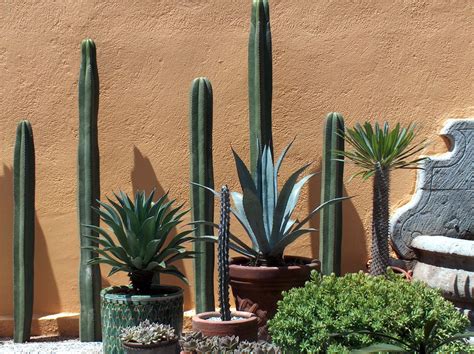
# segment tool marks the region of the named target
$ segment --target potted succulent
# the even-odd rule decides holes
[[[309,279],[311,271],[319,269],[319,262],[311,259],[283,255],[286,247],[302,236],[317,230],[304,225],[325,206],[341,201],[347,197],[332,199],[316,207],[303,219],[295,219],[293,214],[303,187],[314,174],[306,175],[298,181],[299,176],[311,165],[305,165],[293,173],[278,191],[278,173],[285,157],[292,144],[291,142],[283,151],[276,163],[274,163],[272,149],[265,145],[258,156],[256,170],[253,177],[246,165],[235,151],[233,152],[242,192],[230,192],[233,203],[232,213],[240,223],[252,243],[251,247],[231,233],[229,247],[244,257],[234,258],[230,265],[230,282],[238,310],[255,313],[259,318],[259,339],[268,339],[267,321],[276,313],[277,303],[282,297],[282,291],[301,286]],[[204,187],[218,196],[219,194],[211,189]],[[216,239],[211,236],[207,239]]]
[[[236,336],[243,340],[257,340],[257,331],[258,327],[257,318],[253,313],[241,311],[230,312],[229,289],[229,236],[230,214],[230,201],[229,190],[227,186],[223,186],[220,195],[221,204],[220,213],[220,219],[218,237],[218,270],[219,296],[220,312],[211,311],[198,314],[192,318],[192,326],[194,331],[198,331],[207,336]]]
[[[154,323],[146,320],[135,326],[127,327],[122,329],[120,336],[125,353],[128,354],[138,353],[145,354],[176,354],[178,351],[178,337],[175,332],[174,328],[169,325]]]
[[[116,201],[107,197],[109,204],[99,201],[100,209],[95,209],[101,219],[117,237],[115,241],[105,228],[89,225],[90,229],[97,232],[99,238],[94,238],[98,245],[89,247],[99,255],[90,261],[91,264],[106,264],[112,266],[109,276],[121,271],[127,273],[131,282],[130,286],[111,287],[101,290],[101,312],[104,353],[119,353],[123,352],[119,336],[123,328],[136,325],[145,320],[171,325],[179,336],[181,334],[183,319],[183,291],[180,287],[159,285],[159,274],[169,274],[175,276],[187,283],[184,275],[173,263],[179,260],[193,257],[194,252],[185,250],[184,244],[195,239],[190,234],[193,230],[186,230],[173,235],[172,230],[182,222],[182,218],[188,211],[183,211],[182,206],[174,207],[174,200],[167,202],[167,193],[154,202],[154,191],[148,196],[143,192],[137,192],[133,202],[123,191],[116,195]]]

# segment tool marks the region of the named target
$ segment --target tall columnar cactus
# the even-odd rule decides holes
[[[221,188],[220,201],[220,217],[218,241],[218,264],[219,270],[218,274],[219,292],[219,301],[221,317],[221,321],[230,321],[231,319],[229,292],[229,237],[230,215],[230,195],[228,187],[226,185]]]
[[[327,115],[325,122],[325,128],[323,150],[322,172],[321,193],[321,202],[323,203],[335,198],[342,198],[343,190],[343,177],[344,163],[336,160],[342,160],[344,157],[336,152],[340,151],[344,151],[344,140],[343,136],[344,128],[344,121],[342,115],[333,111]],[[328,275],[332,273],[339,275],[341,274],[341,256],[342,234],[342,203],[337,203],[324,207],[320,213],[320,256],[322,273]]]
[[[269,146],[273,153],[272,132],[272,57],[269,7],[268,0],[253,0],[251,19],[251,24],[248,48],[248,77],[249,99],[250,153],[250,165],[252,174],[254,175],[257,167],[258,156],[262,151],[264,146]]]
[[[193,81],[190,92],[190,109],[189,118],[190,122],[191,182],[214,189],[212,146],[212,123],[213,102],[212,87],[209,79],[200,77]],[[195,294],[196,312],[214,311],[215,306],[214,295],[214,249],[213,244],[206,242],[196,242],[194,247],[198,253],[195,259]],[[212,223],[214,219],[214,203],[213,196],[204,189],[192,184],[191,189],[192,221],[206,221]],[[196,226],[195,234],[197,238],[208,235],[213,235],[213,226],[200,224]]]
[[[33,309],[34,285],[34,256],[35,234],[35,157],[32,127],[27,120],[19,122],[17,129],[14,156],[14,234],[13,238],[14,248],[13,260],[14,264],[14,341],[18,343],[25,342],[30,338]]]
[[[96,242],[84,236],[88,235],[97,236],[97,233],[84,225],[99,225],[99,215],[93,211],[93,207],[98,207],[97,201],[100,197],[100,180],[97,121],[99,102],[99,82],[96,58],[96,48],[94,42],[90,39],[85,39],[81,44],[82,54],[79,81],[79,135],[78,158],[78,199],[80,242],[81,247],[80,258],[79,286],[80,290],[80,341],[97,341],[101,339],[100,301],[101,279],[99,264],[89,265],[89,260],[96,258],[97,254],[87,247],[95,246]]]

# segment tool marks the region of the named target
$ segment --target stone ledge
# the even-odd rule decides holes
[[[411,242],[411,247],[419,250],[436,253],[448,254],[456,256],[465,257],[474,257],[474,241],[469,240],[457,239],[444,236],[423,236],[418,236]]]

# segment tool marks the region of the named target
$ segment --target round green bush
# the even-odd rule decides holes
[[[367,330],[386,334],[414,344],[424,340],[424,324],[428,321],[437,320],[436,339],[440,341],[455,334],[464,332],[469,324],[467,318],[457,311],[454,306],[443,298],[437,290],[429,288],[419,281],[409,282],[390,271],[388,275],[375,277],[362,273],[347,274],[343,277],[329,276],[321,276],[314,272],[304,288],[296,288],[284,293],[284,298],[278,304],[278,312],[270,322],[270,333],[274,342],[286,350],[293,352],[310,352],[333,351],[340,352],[345,348],[350,349],[363,347],[385,340],[364,334],[352,334],[334,337],[330,335],[337,333],[344,333],[360,330]]]

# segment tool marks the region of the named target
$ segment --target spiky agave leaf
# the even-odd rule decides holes
[[[132,201],[128,195],[122,192],[114,194],[115,200],[107,198],[108,203],[99,201],[100,208],[94,209],[109,229],[92,225],[85,225],[98,233],[99,238],[94,238],[98,245],[89,247],[100,255],[91,260],[90,264],[107,264],[112,266],[109,276],[119,271],[128,272],[135,290],[141,291],[152,284],[150,275],[161,273],[174,275],[187,283],[185,276],[173,263],[180,260],[194,257],[195,252],[186,250],[185,243],[195,241],[191,234],[193,230],[184,230],[172,236],[173,229],[182,222],[183,216],[190,210],[183,210],[183,205],[175,206],[175,200],[167,201],[168,193],[160,197],[157,201],[153,202],[155,191],[151,192],[148,196],[142,191],[138,191]],[[144,278],[150,278],[150,284],[141,285],[142,289],[132,282],[137,274],[148,275]],[[115,238],[110,235],[114,234]]]

